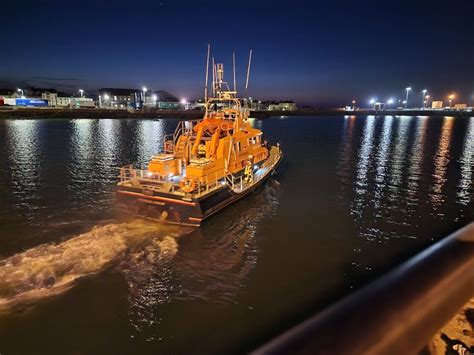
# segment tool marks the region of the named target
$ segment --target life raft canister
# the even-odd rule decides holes
[[[194,179],[190,179],[185,177],[180,182],[180,187],[182,191],[188,193],[194,191],[196,187],[196,184]]]

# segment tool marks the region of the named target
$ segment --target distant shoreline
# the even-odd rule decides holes
[[[174,110],[166,110],[134,111],[107,109],[68,109],[46,108],[19,108],[9,109],[2,108],[0,111],[0,118],[17,118],[21,119],[36,118],[42,118],[46,119],[55,118],[96,119],[103,118],[122,119],[145,118],[151,119],[170,118],[185,120],[200,119],[203,117],[203,111],[195,110],[178,111]],[[285,111],[253,111],[250,116],[254,118],[261,119],[278,116],[364,116],[368,115],[389,116],[436,116],[441,117],[445,116],[466,117],[474,116],[474,112],[451,110],[383,110],[377,112],[373,110],[365,110],[347,111],[332,109],[334,110],[307,110]]]

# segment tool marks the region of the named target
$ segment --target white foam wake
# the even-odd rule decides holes
[[[72,286],[77,279],[103,270],[112,263],[121,261],[125,255],[136,258],[144,251],[151,250],[155,253],[159,253],[158,258],[172,258],[177,250],[177,244],[174,238],[165,235],[173,232],[169,227],[144,221],[135,221],[127,223],[111,224],[95,227],[90,231],[58,244],[44,244],[0,261],[0,309],[8,307],[21,302],[48,296],[62,292]],[[149,252],[146,256],[151,259],[157,258]]]

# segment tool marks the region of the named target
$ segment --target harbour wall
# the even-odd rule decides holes
[[[131,111],[120,109],[68,109],[46,108],[0,108],[0,118],[90,118],[94,119],[105,118],[127,119],[140,118],[172,118],[185,120],[200,119],[203,117],[203,111],[197,110],[157,110]],[[384,116],[388,115],[393,116],[444,116],[467,117],[474,116],[474,112],[453,110],[382,110],[378,111],[372,110],[367,110],[345,111],[336,109],[328,110],[306,110],[284,111],[253,111],[250,116],[259,119],[263,119],[276,116],[339,116],[343,115],[354,116],[360,116],[373,115]]]

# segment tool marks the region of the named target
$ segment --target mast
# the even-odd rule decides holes
[[[246,81],[245,90],[247,90],[249,81],[250,70],[252,55],[252,49],[250,49],[248,65],[247,70],[247,74]]]
[[[210,44],[208,44],[207,58],[206,63],[206,70],[205,87],[205,103],[207,102],[208,92],[208,78],[209,66],[210,48]],[[206,112],[207,110],[207,104],[206,106]]]
[[[233,76],[234,86],[234,90],[235,94],[237,92],[236,87],[236,74],[235,57],[235,52],[233,52]]]
[[[212,78],[213,76],[212,88],[212,92],[214,98],[215,96],[215,74],[216,74],[215,70],[215,66],[214,57],[212,57],[212,67],[213,73]]]

